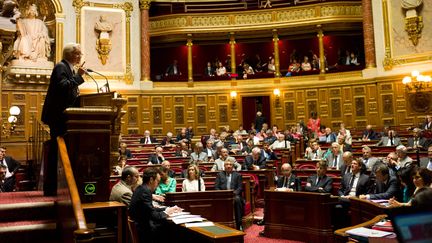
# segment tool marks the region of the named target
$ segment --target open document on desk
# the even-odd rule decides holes
[[[373,237],[387,237],[395,235],[394,233],[390,232],[383,231],[371,229],[363,227],[358,227],[360,228],[355,228],[347,231],[345,232],[351,236],[357,236],[366,238]]]
[[[183,212],[173,215],[168,219],[170,219],[176,224],[190,223],[195,222],[201,222],[205,220],[204,218],[203,218],[199,215],[193,215],[187,212]]]

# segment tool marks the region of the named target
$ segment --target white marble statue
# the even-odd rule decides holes
[[[37,8],[35,4],[31,4],[27,10],[24,18],[18,18],[17,23],[18,37],[14,44],[14,56],[20,61],[46,62],[50,56],[51,47],[50,46],[50,40],[48,32],[48,29],[43,21],[37,18],[38,14]]]
[[[402,0],[401,3],[401,7],[406,10],[406,16],[407,18],[412,17],[416,17],[417,15],[417,13],[416,8],[420,6],[423,2],[423,0]]]

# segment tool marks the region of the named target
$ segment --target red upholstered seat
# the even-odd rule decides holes
[[[316,169],[316,165],[306,164],[302,164],[304,165],[301,165],[297,168],[298,170],[303,169]]]

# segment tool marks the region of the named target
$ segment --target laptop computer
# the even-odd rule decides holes
[[[428,243],[432,242],[432,209],[426,211],[417,209],[412,207],[401,207],[389,210],[389,216],[392,222],[393,227],[398,239],[398,242],[407,243]]]

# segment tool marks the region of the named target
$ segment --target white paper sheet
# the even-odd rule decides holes
[[[190,227],[201,227],[210,226],[214,226],[214,223],[210,221],[205,222],[191,223],[187,223],[186,222],[185,227],[189,228]]]
[[[383,231],[371,229],[363,227],[358,227],[360,228],[357,228],[346,231],[347,234],[360,236],[365,237],[383,237],[393,234],[390,232]]]

